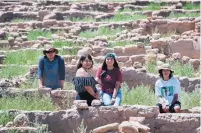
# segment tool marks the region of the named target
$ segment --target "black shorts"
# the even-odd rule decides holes
[[[88,107],[89,105],[90,107],[92,102],[95,98],[94,97],[90,95],[87,91],[77,94],[79,95],[79,99],[82,100],[87,100]]]
[[[181,103],[178,101],[176,102],[169,107],[169,112],[174,113],[175,113],[174,107],[176,106],[180,106],[181,109]],[[160,113],[165,113],[162,108],[162,104],[158,103],[156,106],[160,107],[159,108]]]

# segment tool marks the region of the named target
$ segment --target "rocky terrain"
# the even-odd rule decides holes
[[[99,106],[98,101],[94,101],[94,107],[88,107],[84,101],[75,101],[76,93],[70,83],[76,72],[76,65],[80,55],[87,53],[91,54],[95,63],[93,70],[95,72],[104,60],[104,56],[109,52],[115,53],[123,74],[123,80],[131,90],[141,85],[148,85],[153,90],[155,82],[158,78],[157,67],[166,62],[170,63],[174,69],[175,75],[180,81],[183,92],[191,93],[200,88],[199,67],[200,69],[200,1],[196,0],[180,0],[174,1],[162,0],[158,1],[148,0],[121,1],[121,2],[95,0],[87,1],[42,1],[17,1],[6,1],[0,2],[0,99],[16,97],[21,95],[27,98],[38,96],[36,74],[37,70],[38,60],[42,53],[44,46],[51,45],[59,49],[59,54],[64,57],[66,69],[66,79],[67,84],[62,92],[63,95],[61,99],[52,96],[53,104],[61,108],[56,111],[47,111],[7,110],[6,113],[13,116],[13,120],[1,125],[1,121],[5,112],[0,108],[0,133],[6,133],[12,130],[18,132],[33,132],[72,133],[77,130],[80,124],[87,127],[86,132],[101,133],[187,133],[196,133],[200,132],[200,108],[196,107],[187,109],[178,114],[159,114],[155,106],[133,105],[125,105],[118,107],[107,107]],[[39,126],[32,123],[40,123]]]

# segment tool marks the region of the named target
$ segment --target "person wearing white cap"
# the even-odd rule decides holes
[[[65,73],[65,66],[64,59],[60,56],[56,54],[58,54],[58,50],[52,46],[48,45],[49,46],[46,46],[43,52],[44,56],[40,57],[39,61],[38,70],[38,75],[39,83],[38,81],[39,92],[41,91],[45,91],[45,90],[51,93],[52,90],[61,89],[63,89],[64,85]]]
[[[173,75],[173,70],[172,70],[170,65],[168,64],[163,64],[163,65],[159,67],[158,71],[159,73],[160,79],[157,80],[155,84],[155,95],[158,96],[159,100],[158,104],[157,105],[159,109],[160,113],[168,113],[166,112],[175,113],[179,113],[181,108],[181,104],[179,98],[181,92],[180,81],[176,78]]]

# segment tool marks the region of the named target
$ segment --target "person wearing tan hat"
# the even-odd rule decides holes
[[[65,73],[65,67],[64,60],[61,56],[57,55],[59,52],[57,49],[52,46],[48,45],[48,47],[47,45],[43,51],[44,56],[40,57],[39,61],[38,70],[38,77],[39,81],[38,83],[39,91],[47,91],[51,93],[52,90],[55,90],[59,88],[63,89],[64,85]]]
[[[155,84],[155,93],[157,97],[158,95],[159,101],[157,105],[159,109],[160,113],[165,113],[169,112],[174,113],[179,113],[181,108],[181,104],[179,100],[179,96],[181,92],[180,81],[176,78],[173,75],[173,70],[172,70],[170,65],[168,64],[164,64],[158,68],[158,72],[159,72],[160,79],[157,80]]]

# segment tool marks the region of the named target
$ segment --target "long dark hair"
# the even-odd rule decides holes
[[[106,59],[106,57],[102,65],[102,70],[105,70],[106,72],[107,68]],[[114,68],[116,68],[120,69],[117,62],[115,58],[113,58],[114,60],[114,65],[113,63]]]
[[[161,69],[157,72],[159,72],[160,79],[161,77],[164,81],[164,78],[162,72],[163,69]],[[173,74],[174,72],[170,70],[169,78],[170,80],[172,76],[173,78]]]
[[[87,54],[85,55],[83,55],[81,56],[77,65],[77,69],[81,68],[82,67],[82,63],[80,62],[83,62],[87,57],[92,63],[92,64],[90,68],[94,67],[93,66],[93,61],[91,55]]]

